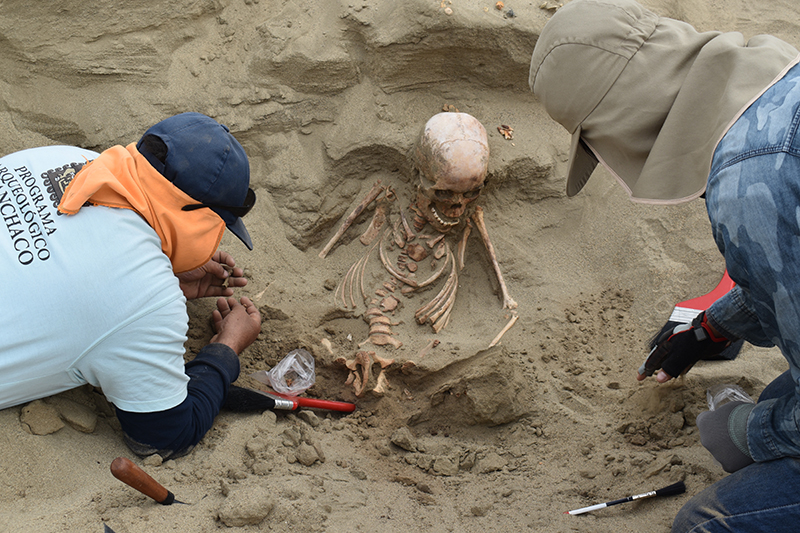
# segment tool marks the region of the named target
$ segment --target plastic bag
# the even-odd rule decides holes
[[[315,384],[315,366],[313,356],[304,349],[295,349],[288,354],[268,372],[262,371],[253,375],[254,379],[267,383],[275,392],[297,396]]]
[[[730,401],[740,401],[744,402],[755,403],[751,397],[739,386],[734,384],[718,384],[711,387],[707,390],[707,398],[710,412]]]

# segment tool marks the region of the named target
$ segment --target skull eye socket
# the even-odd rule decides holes
[[[454,192],[447,190],[436,189],[434,193],[436,198],[440,200],[448,200],[454,198],[455,194]]]
[[[464,193],[463,196],[468,199],[472,199],[476,197],[481,193],[482,187],[478,187],[476,188],[471,190]]]

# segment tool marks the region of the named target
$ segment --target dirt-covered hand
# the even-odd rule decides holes
[[[236,268],[234,259],[231,255],[223,251],[217,251],[207,263],[197,269],[177,274],[181,288],[187,300],[205,297],[218,296],[233,296],[233,288],[246,286],[247,281],[241,268]]]
[[[216,333],[211,339],[211,343],[222,343],[232,348],[237,354],[241,354],[241,352],[256,340],[261,330],[261,314],[251,300],[243,296],[239,301],[234,298],[219,298],[217,302],[217,310],[213,310],[212,317],[213,326]]]

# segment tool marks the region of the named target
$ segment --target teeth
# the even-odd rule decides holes
[[[440,216],[433,205],[430,205],[430,210],[433,215],[439,223],[445,226],[452,226],[457,225],[459,221],[456,219],[455,221],[449,222],[444,221]]]

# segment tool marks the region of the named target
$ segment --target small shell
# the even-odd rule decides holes
[[[501,10],[504,8],[504,4],[502,1],[498,1],[495,5],[495,7],[497,10]]]

